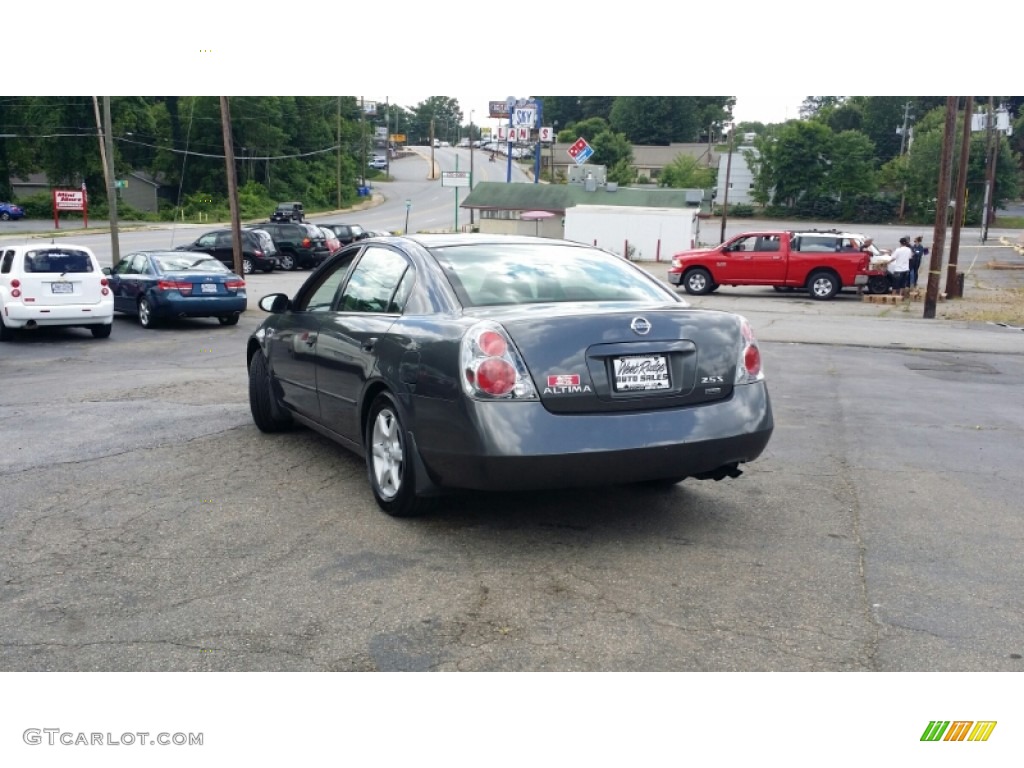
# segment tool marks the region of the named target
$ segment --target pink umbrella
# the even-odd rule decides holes
[[[535,234],[539,234],[539,221],[554,217],[558,214],[548,211],[537,210],[533,211],[525,211],[520,214],[520,219],[527,221],[535,221]]]

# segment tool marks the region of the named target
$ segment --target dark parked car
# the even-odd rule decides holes
[[[358,224],[332,223],[326,224],[319,224],[319,226],[327,228],[334,232],[343,246],[368,237],[366,230]]]
[[[244,229],[241,233],[243,272],[249,274],[257,270],[270,273],[278,264],[277,256],[267,251],[266,241],[262,239],[258,233],[252,230]],[[230,268],[233,268],[233,238],[231,229],[220,229],[203,234],[191,244],[178,246],[176,250],[184,250],[205,253],[217,259]]]
[[[217,317],[221,325],[235,325],[246,308],[247,300],[244,280],[212,256],[180,251],[149,251],[127,254],[114,269],[104,268],[113,295],[115,311],[137,315],[142,326],[149,328],[160,318],[201,317]]]
[[[0,220],[16,220],[24,217],[24,208],[9,202],[0,202]]]
[[[302,202],[286,202],[284,203],[279,203],[277,207],[270,217],[270,221],[288,222],[286,221],[302,222],[304,219],[304,211]]]
[[[325,235],[316,224],[300,223],[267,222],[259,224],[259,228],[266,231],[272,239],[277,250],[277,259],[281,269],[290,270],[298,268],[312,268],[320,265],[330,254]]]
[[[687,477],[716,480],[741,474],[739,465],[759,457],[773,432],[773,418],[758,345],[746,319],[731,313],[692,308],[669,287],[625,259],[593,247],[565,241],[494,235],[437,234],[362,241],[343,249],[305,282],[294,297],[274,293],[261,299],[260,308],[272,313],[248,339],[249,405],[257,428],[270,433],[297,423],[310,427],[365,457],[371,490],[382,510],[397,517],[418,514],[444,489],[529,490],[621,483],[673,484]]]

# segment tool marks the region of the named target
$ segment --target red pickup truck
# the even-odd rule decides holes
[[[690,294],[707,294],[720,286],[756,285],[771,286],[778,290],[807,290],[812,298],[820,300],[832,299],[843,287],[867,286],[872,244],[866,236],[838,231],[804,230],[800,231],[763,231],[740,234],[714,248],[681,252],[673,256],[667,279],[673,284],[682,287]]]

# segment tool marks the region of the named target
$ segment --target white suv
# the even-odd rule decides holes
[[[28,245],[0,246],[0,341],[9,341],[16,329],[31,329],[47,326],[76,326],[89,328],[95,338],[106,338],[111,334],[114,311],[112,294],[95,255],[88,247],[68,244],[34,244]]]

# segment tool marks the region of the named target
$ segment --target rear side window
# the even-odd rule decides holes
[[[804,235],[798,239],[796,250],[803,252],[836,252],[838,249],[837,237],[808,236]]]
[[[70,249],[39,249],[26,252],[24,260],[24,272],[29,273],[85,273],[93,271],[93,265],[88,252]]]
[[[0,264],[0,273],[6,274],[10,272],[14,254],[14,250],[8,250],[3,254],[2,264]]]

